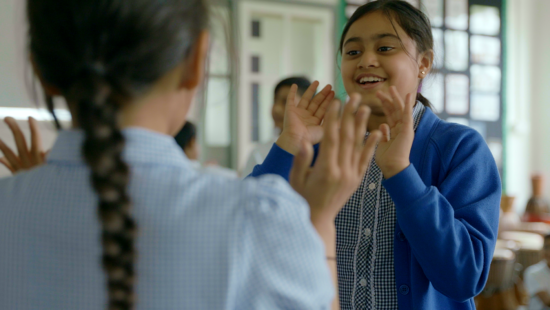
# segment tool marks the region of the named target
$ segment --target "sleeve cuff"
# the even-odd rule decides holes
[[[294,156],[281,148],[274,143],[271,149],[266,158],[262,164],[255,167],[253,173],[250,175],[254,177],[260,176],[266,174],[275,174],[279,175],[288,181],[290,171],[292,167],[293,163]]]
[[[410,164],[408,167],[396,175],[382,182],[383,185],[397,206],[407,205],[419,199],[426,194],[429,189],[423,182],[413,164]]]

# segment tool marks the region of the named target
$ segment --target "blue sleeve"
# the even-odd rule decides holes
[[[235,280],[241,281],[243,290],[239,297],[240,302],[235,309],[308,309],[328,310],[335,295],[330,272],[326,261],[324,245],[310,221],[309,208],[305,200],[291,189],[289,185],[278,177],[267,176],[259,178],[259,186],[254,190],[256,198],[247,205],[246,220],[242,228],[241,241],[244,246],[239,250],[241,257],[235,264],[246,267],[246,271]]]
[[[463,302],[479,294],[485,286],[497,237],[501,191],[500,177],[492,155],[480,135],[471,135],[461,141],[451,159],[444,180],[437,186],[426,186],[415,168],[412,164],[402,172],[382,183],[394,201],[398,223],[411,247],[412,253],[417,260],[428,279],[439,292],[456,301]]]
[[[271,149],[263,163],[255,166],[252,173],[247,177],[256,177],[267,174],[274,174],[278,175],[282,177],[288,181],[291,168],[293,164],[294,156],[281,148],[276,144],[274,143]],[[314,146],[314,156],[312,164],[314,163],[317,157],[319,150],[319,143]]]

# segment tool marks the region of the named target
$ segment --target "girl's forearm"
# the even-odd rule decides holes
[[[334,221],[320,221],[312,220],[314,226],[325,245],[325,253],[327,261],[328,266],[331,273],[332,278],[334,287],[336,292],[335,297],[332,303],[331,310],[339,310],[340,308],[339,302],[338,285],[337,271],[336,252],[336,231]]]

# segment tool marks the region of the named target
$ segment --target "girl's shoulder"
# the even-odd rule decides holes
[[[468,163],[475,165],[482,162],[490,165],[492,170],[497,170],[494,158],[486,142],[481,134],[476,130],[472,128],[461,124],[445,121],[440,119],[432,113],[430,113],[426,122],[421,122],[417,131],[418,139],[416,145],[413,145],[413,151],[411,155],[412,161],[419,167],[423,167],[430,170],[430,174],[438,179],[447,175],[449,171],[463,164]]]

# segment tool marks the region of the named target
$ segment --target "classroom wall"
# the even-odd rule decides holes
[[[533,171],[538,171],[544,174],[546,180],[545,187],[546,198],[550,199],[550,86],[550,37],[547,30],[550,29],[550,1],[546,0],[537,0],[535,9],[534,30],[531,35],[534,43],[533,54],[533,75],[532,120],[531,153],[533,165]]]
[[[546,196],[550,197],[550,123],[548,119],[550,115],[550,89],[548,85],[550,78],[550,38],[544,34],[545,30],[550,28],[550,0],[507,0],[508,4],[507,15],[507,91],[507,117],[506,124],[508,131],[508,141],[506,149],[507,159],[506,172],[507,194],[516,196],[515,210],[520,214],[524,213],[525,206],[531,194],[530,175],[535,172],[543,173],[546,178]]]

